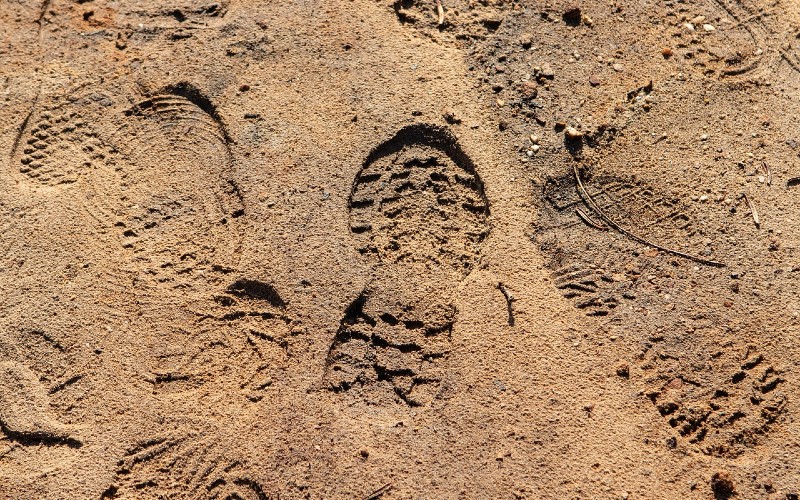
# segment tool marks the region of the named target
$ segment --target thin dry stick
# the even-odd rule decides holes
[[[513,311],[513,302],[517,301],[513,295],[505,286],[502,282],[498,282],[498,288],[504,296],[507,302],[508,324],[510,326],[514,326],[515,322]]]
[[[438,18],[438,25],[441,25],[440,26],[444,24],[444,10],[442,5],[441,0],[436,0],[436,7]]]
[[[375,500],[381,497],[385,493],[392,487],[392,483],[390,482],[384,485],[376,490],[365,498],[365,500]]]
[[[607,230],[608,227],[599,224],[593,220],[579,208],[576,207],[576,212],[579,217],[589,226],[599,230]]]
[[[572,165],[576,181],[581,195],[593,211],[608,225],[629,238],[633,240],[661,251],[668,253],[704,264],[719,267],[725,267],[724,263],[705,259],[693,255],[670,249],[649,241],[641,237],[636,235],[624,228],[607,216],[588,193],[583,185],[576,165]]]
[[[754,205],[745,192],[742,195],[746,202],[753,218],[755,224],[757,228],[760,228],[760,221],[759,216],[756,209]]]
[[[766,182],[768,186],[771,186],[772,182],[772,175],[771,170],[766,161],[762,161],[762,163],[766,176]]]

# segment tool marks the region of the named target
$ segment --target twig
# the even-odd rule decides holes
[[[579,217],[588,225],[596,229],[606,231],[608,227],[599,224],[593,220],[579,208],[576,206],[576,212]]]
[[[12,146],[11,151],[12,157],[16,152],[25,131],[31,118],[36,110],[37,106],[41,93],[41,88],[37,93],[36,97],[29,111],[20,126],[15,136]]]
[[[514,326],[515,322],[513,311],[512,303],[516,301],[516,299],[510,291],[506,288],[502,282],[499,282],[497,287],[505,297],[507,303],[508,319],[508,326]]]
[[[436,7],[438,18],[438,25],[440,26],[444,24],[444,10],[442,5],[441,0],[436,0]]]
[[[772,175],[771,170],[766,161],[762,161],[762,165],[764,169],[766,176],[766,182],[768,186],[771,186],[772,182]]]
[[[644,238],[634,234],[621,226],[605,214],[585,189],[583,185],[576,165],[573,164],[573,170],[579,191],[589,207],[608,225],[629,238],[633,240],[661,251],[668,253],[704,264],[717,267],[725,267],[724,263],[713,261],[675,250],[667,248],[649,241]]]
[[[40,8],[39,16],[36,21],[38,27],[37,34],[41,35],[41,33],[43,26],[44,18],[50,5],[51,0],[44,0]]]
[[[364,500],[375,500],[379,498],[384,494],[389,491],[392,487],[392,483],[389,482],[379,488],[365,498]]]
[[[758,213],[754,205],[746,193],[741,193],[744,199],[747,204],[753,218],[755,224],[757,228],[760,228],[760,221]]]

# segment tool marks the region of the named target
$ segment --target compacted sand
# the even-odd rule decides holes
[[[222,0],[216,1],[0,0],[0,496],[12,498],[797,498],[800,493],[800,125],[800,7],[791,0],[657,0],[570,2],[558,0]]]

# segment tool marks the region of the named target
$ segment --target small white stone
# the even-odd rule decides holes
[[[532,157],[533,155],[533,151],[531,150],[527,150],[527,152],[526,152],[529,157]]]
[[[703,29],[707,32],[711,32],[715,31],[715,27],[713,25],[707,24],[703,24]]]
[[[538,144],[534,144],[532,147],[532,150],[534,153],[539,151],[540,150],[540,146]]]
[[[709,140],[707,139],[709,138],[708,134],[703,134],[700,136],[700,140],[703,141]]]
[[[763,184],[765,181],[766,180],[764,176],[759,176],[758,178],[758,182]]]
[[[696,30],[695,29],[694,25],[690,23],[685,23],[684,26],[687,30],[692,31]]]
[[[703,195],[699,197],[699,201],[701,202],[705,202],[708,201],[708,197],[707,195]]]

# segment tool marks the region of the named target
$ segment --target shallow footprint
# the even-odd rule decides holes
[[[9,164],[13,175],[21,175],[24,180],[37,187],[50,187],[74,183],[110,161],[113,153],[101,140],[92,123],[105,105],[110,105],[108,98],[96,95],[83,96],[73,95],[42,97],[35,102],[21,125],[12,147]]]
[[[428,125],[413,125],[405,128],[370,154],[355,179],[349,202],[350,228],[359,251],[373,266],[373,281],[347,310],[328,354],[324,379],[324,386],[337,393],[369,391],[369,397],[399,399],[411,406],[423,405],[441,393],[443,376],[440,363],[447,355],[456,311],[452,301],[455,289],[478,262],[481,245],[488,233],[489,205],[474,166],[448,130]]]
[[[178,432],[156,436],[141,442],[130,448],[118,462],[114,481],[103,494],[101,498],[175,498],[192,497],[196,498],[245,499],[259,500],[268,498],[262,486],[247,471],[240,458],[229,458],[241,447],[229,439],[221,437],[217,432],[202,431],[190,433]]]
[[[46,390],[31,370],[19,363],[11,361],[0,362],[0,427],[11,439],[25,444],[46,442],[73,445],[80,445],[79,441],[74,436],[74,429],[67,425],[60,423],[50,410],[50,401]]]

